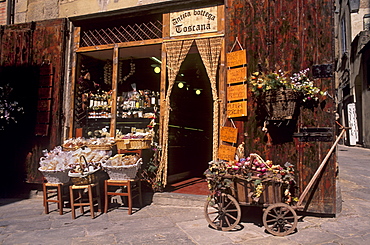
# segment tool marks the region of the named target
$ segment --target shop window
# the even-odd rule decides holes
[[[83,54],[79,56],[79,77],[76,83],[75,106],[75,132],[79,132],[80,136],[87,138],[96,137],[104,137],[111,136],[111,121],[116,122],[115,127],[115,133],[117,137],[131,133],[135,134],[147,132],[153,128],[159,111],[159,101],[160,73],[156,73],[154,70],[161,62],[159,58],[161,45],[151,45],[147,46],[121,49],[119,53],[119,57],[117,77],[117,89],[116,98],[113,98],[113,60],[113,50],[91,52]],[[117,102],[117,106],[112,109],[113,101]]]

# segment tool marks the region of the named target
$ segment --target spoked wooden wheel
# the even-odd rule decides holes
[[[213,228],[224,231],[228,231],[233,229],[239,224],[241,217],[241,210],[240,206],[235,198],[231,195],[222,193],[221,195],[215,195],[210,197],[205,204],[204,210],[205,212],[205,217],[207,221]]]
[[[294,209],[290,206],[286,204],[282,203],[277,203],[270,206],[264,211],[263,216],[263,224],[267,231],[274,235],[279,236],[283,236],[287,235],[291,233],[296,229],[298,218]]]

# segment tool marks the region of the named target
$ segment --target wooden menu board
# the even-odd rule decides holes
[[[238,130],[237,128],[229,127],[221,127],[220,134],[221,140],[224,141],[234,143],[238,142],[237,141],[237,136]]]
[[[243,84],[239,85],[236,85],[227,87],[227,100],[229,101],[233,101],[247,99],[247,84]]]
[[[245,66],[246,67],[241,67],[230,69],[227,70],[227,84],[231,84],[243,82],[247,80],[247,67]]]
[[[229,161],[234,159],[235,157],[236,147],[225,145],[220,145],[218,153],[218,157],[219,159]]]
[[[227,53],[227,66],[229,67],[233,67],[242,65],[247,64],[246,51],[247,50],[238,50],[240,51],[230,52],[232,53]]]
[[[243,101],[239,102],[235,102],[229,103],[227,105],[227,116],[230,118],[236,117],[240,117],[247,116],[247,101]]]

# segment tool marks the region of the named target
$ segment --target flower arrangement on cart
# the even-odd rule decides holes
[[[213,228],[224,231],[228,231],[233,229],[239,224],[241,217],[241,210],[240,205],[254,206],[258,206],[266,209],[263,216],[263,222],[266,229],[272,234],[282,236],[289,234],[295,230],[298,218],[292,207],[298,200],[296,196],[296,185],[294,167],[291,163],[287,162],[282,166],[278,164],[274,164],[271,160],[265,160],[256,153],[252,153],[247,157],[236,157],[237,160],[227,161],[222,160],[214,161],[210,161],[208,169],[204,172],[211,193],[208,198],[204,208],[206,220]]]

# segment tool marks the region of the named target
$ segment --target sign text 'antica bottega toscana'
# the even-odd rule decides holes
[[[210,7],[197,9],[187,10],[178,12],[174,12],[170,13],[170,37],[185,35],[199,34],[204,33],[215,32],[218,30],[217,25],[217,6],[213,6],[215,7]]]

